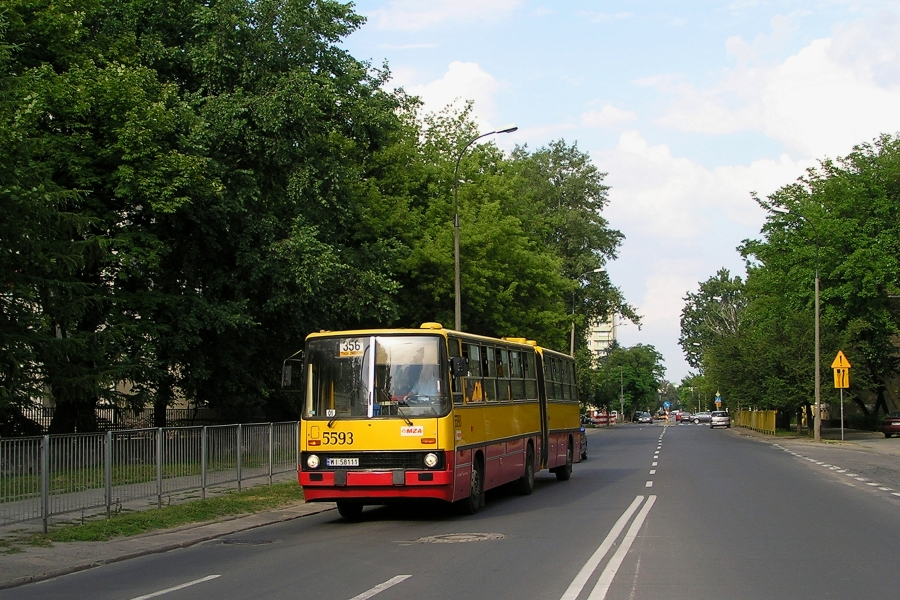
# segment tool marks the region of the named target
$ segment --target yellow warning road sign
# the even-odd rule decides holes
[[[849,371],[851,365],[842,351],[839,351],[832,364],[831,367],[834,371],[834,387],[837,389],[844,389],[849,388]]]
[[[832,364],[831,368],[835,369],[840,368],[850,368],[851,365],[842,351],[839,351]]]
[[[837,389],[844,389],[849,388],[849,368],[834,368],[834,387]]]

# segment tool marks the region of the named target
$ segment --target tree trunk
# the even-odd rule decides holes
[[[173,385],[173,379],[170,375],[163,378],[158,387],[156,398],[154,400],[154,427],[164,427],[167,425],[166,420],[166,412],[168,407],[174,398]]]

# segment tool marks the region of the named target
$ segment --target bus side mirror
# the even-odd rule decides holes
[[[303,356],[302,351],[284,360],[283,364],[281,385],[282,389],[287,389],[293,387],[292,368],[295,365],[299,367],[298,376],[303,376],[302,365]],[[302,377],[298,377],[297,385],[303,385]]]
[[[452,376],[456,378],[468,376],[468,360],[463,357],[452,357],[450,360],[451,372]]]

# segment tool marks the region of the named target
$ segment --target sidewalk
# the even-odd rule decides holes
[[[292,520],[334,509],[335,505],[331,503],[299,503],[290,506],[237,517],[226,517],[217,521],[191,525],[103,542],[74,542],[56,543],[49,547],[18,546],[23,552],[12,554],[0,554],[0,589],[8,588],[51,578],[137,557],[191,546],[202,542],[272,524]]]
[[[885,438],[883,434],[879,432],[845,429],[843,442],[841,438],[841,428],[822,428],[821,433],[822,442],[818,445],[831,448],[841,448],[866,452],[883,456],[900,456],[900,438]],[[780,434],[776,436],[761,433],[745,428],[733,427],[733,431],[759,440],[783,445],[790,443],[817,446],[816,442],[805,432],[801,435],[784,435]]]

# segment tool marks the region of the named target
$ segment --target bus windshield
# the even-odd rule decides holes
[[[450,406],[447,385],[449,379],[443,366],[448,362],[441,359],[441,338],[436,336],[376,336],[365,336],[315,339],[309,341],[307,351],[307,390],[302,417],[309,419],[362,418],[394,417],[404,419],[412,417],[434,417],[446,414]]]

